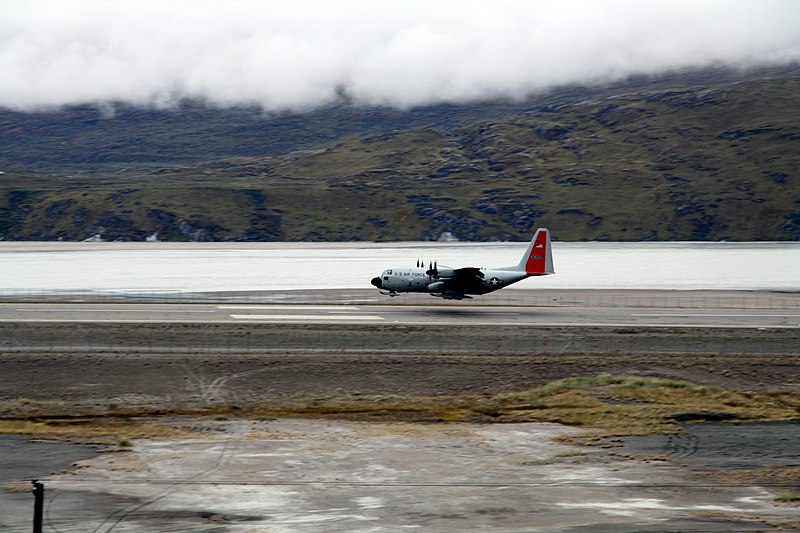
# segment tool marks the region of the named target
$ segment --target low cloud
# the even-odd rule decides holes
[[[184,98],[200,99],[219,106],[258,105],[268,110],[301,110],[329,104],[346,95],[358,104],[409,107],[442,102],[463,102],[495,98],[516,99],[563,84],[606,82],[630,76],[722,64],[742,68],[800,61],[800,2],[793,0],[543,0],[539,1],[409,0],[266,1],[249,0],[4,0],[0,6],[0,107],[28,110],[87,103],[120,102],[168,107]]]

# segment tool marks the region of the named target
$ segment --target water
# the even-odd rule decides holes
[[[0,242],[0,293],[79,291],[84,292],[152,292],[167,291],[188,292],[352,288],[371,288],[369,280],[388,267],[415,266],[417,259],[438,261],[439,265],[493,267],[517,264],[527,243],[133,243],[50,243]],[[514,287],[521,289],[558,288],[639,289],[702,289],[800,291],[800,243],[599,243],[553,243],[553,250],[556,275],[522,281]]]

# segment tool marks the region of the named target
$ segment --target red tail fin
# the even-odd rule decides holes
[[[550,248],[550,242],[549,233],[547,229],[542,228],[537,231],[529,249],[527,259],[525,265],[525,272],[529,275],[544,275],[553,273],[553,266]]]

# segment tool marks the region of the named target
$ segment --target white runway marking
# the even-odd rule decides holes
[[[532,322],[520,324],[524,326],[547,327],[613,327],[636,328],[685,328],[738,329],[795,329],[800,327],[800,325],[748,324],[737,325],[735,324],[713,324],[671,323],[644,323],[630,322],[608,323],[574,322]],[[506,326],[511,324],[504,322],[496,322],[486,321],[479,324],[481,326]],[[400,324],[429,325],[431,321],[394,321]]]
[[[769,317],[778,317],[783,318],[796,317],[800,317],[800,314],[732,314],[728,313],[722,314],[700,313],[632,313],[631,316],[669,317],[744,317],[748,318]]]
[[[359,310],[359,307],[342,305],[224,305],[216,307],[219,309],[228,310],[280,310],[293,309],[316,310],[324,310],[339,311],[343,310],[348,311]]]
[[[214,310],[174,310],[158,309],[154,310],[138,309],[81,309],[71,308],[67,311],[71,313],[172,313],[176,314],[201,313],[214,313]],[[63,312],[64,308],[48,308],[44,309],[28,308],[18,308],[14,311],[28,312],[49,313],[54,313]]]
[[[163,319],[83,319],[61,318],[39,318],[35,319],[31,318],[13,319],[0,319],[0,322],[7,323],[88,323],[92,324],[105,323],[131,323],[142,324],[146,323],[161,324],[187,324],[186,320],[175,319],[171,320]],[[203,324],[218,324],[224,321],[216,320],[194,320],[190,323]]]
[[[297,315],[287,314],[285,315],[230,315],[232,319],[241,320],[305,320],[309,321],[326,320],[385,320],[381,317],[372,315]]]

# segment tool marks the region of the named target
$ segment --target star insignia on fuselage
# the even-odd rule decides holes
[[[494,286],[498,286],[500,283],[500,282],[499,278],[495,277],[494,277],[489,280],[490,285],[494,287]]]

